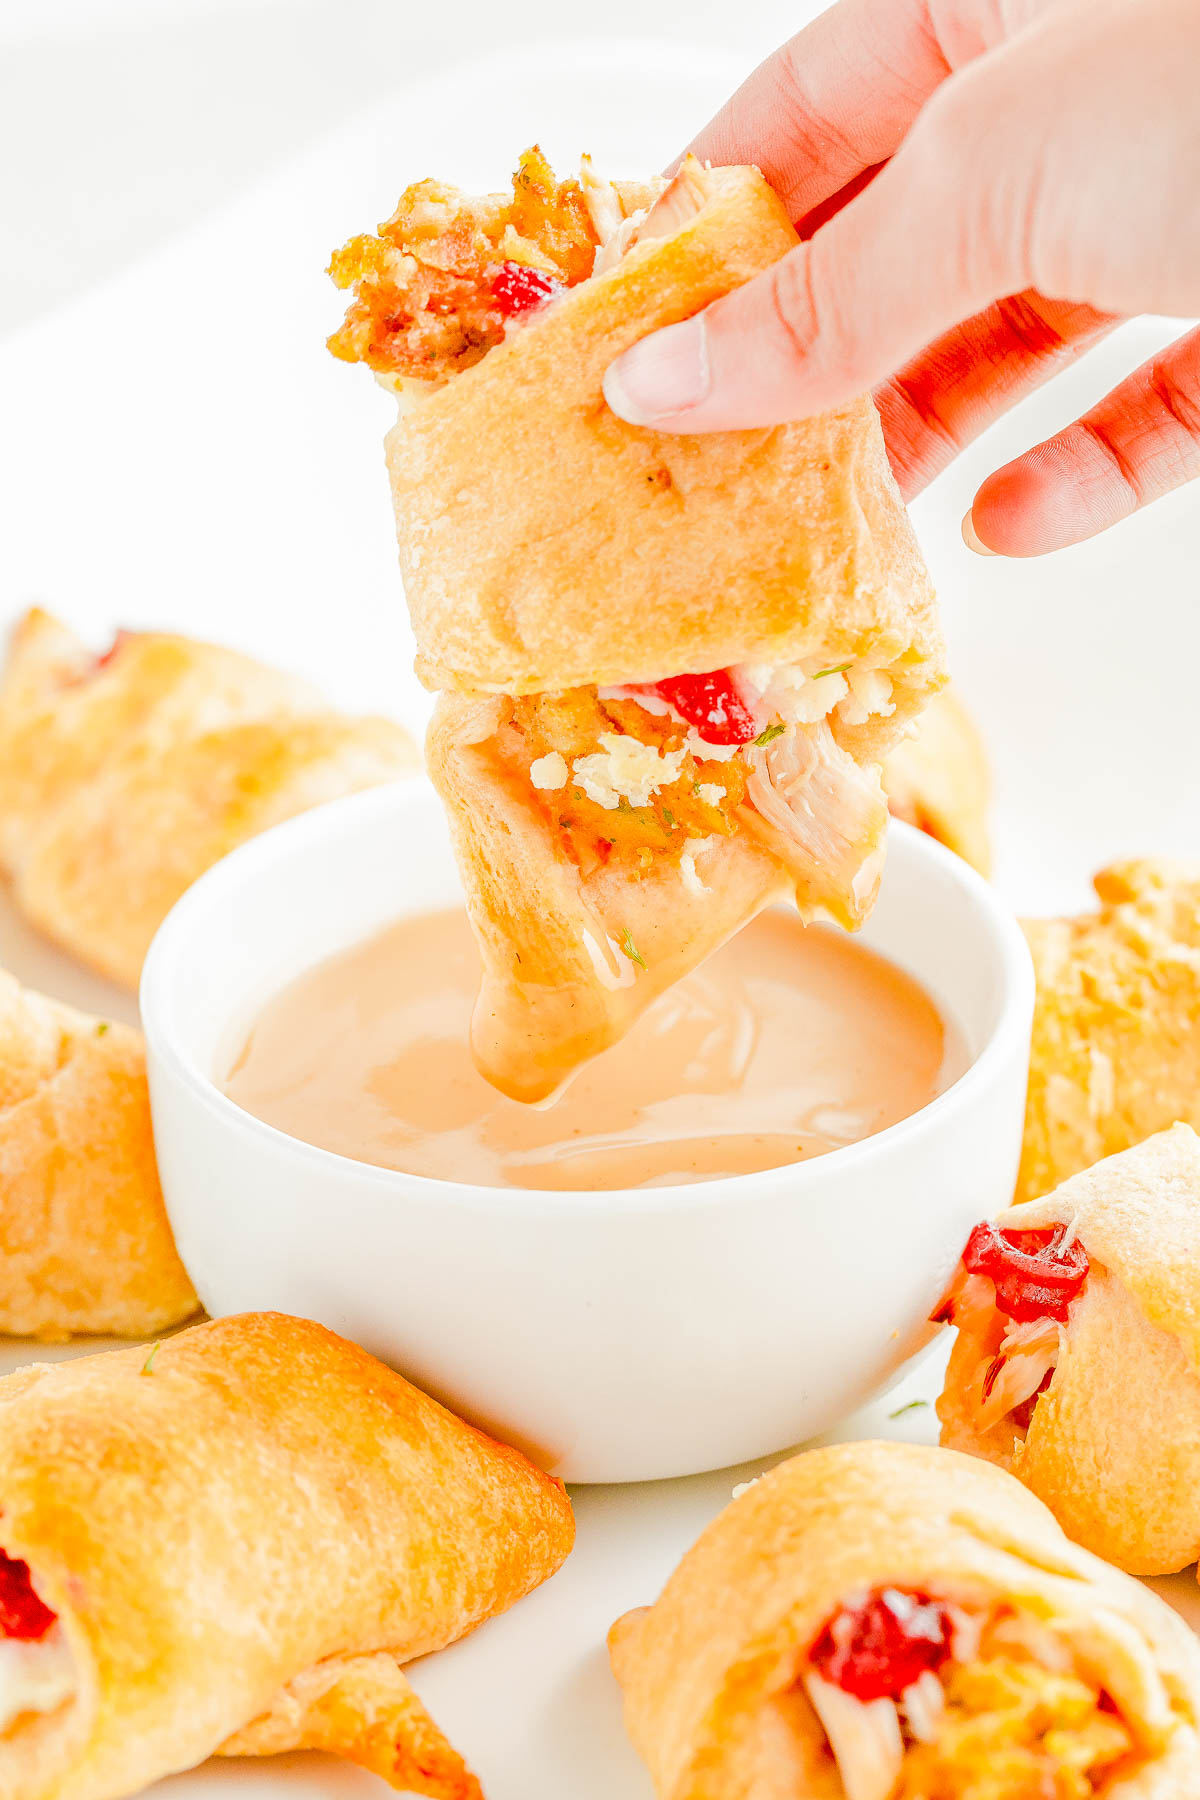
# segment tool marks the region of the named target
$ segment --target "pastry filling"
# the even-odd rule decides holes
[[[39,1597],[33,1585],[28,1564],[0,1551],[0,1732],[7,1731],[23,1716],[53,1712],[74,1695],[77,1683],[72,1654],[54,1612]]]
[[[721,841],[746,828],[757,832],[804,884],[821,883],[817,899],[845,923],[858,923],[873,896],[886,810],[877,766],[860,766],[838,741],[836,728],[892,711],[890,679],[880,671],[850,669],[742,667],[680,676],[638,686],[589,688],[517,698],[507,702],[501,750],[514,771],[524,773],[561,850],[586,876],[615,856],[635,875],[656,865],[664,854],[675,857],[684,889],[703,895],[705,859]]]
[[[1002,1604],[980,1607],[886,1587],[850,1600],[828,1621],[809,1651],[802,1684],[826,1734],[848,1800],[1089,1800],[1135,1757],[1134,1739],[1105,1691],[1078,1665],[1071,1650],[1050,1625]]]
[[[1068,1323],[1070,1307],[1085,1288],[1091,1266],[1085,1248],[1064,1226],[1032,1230],[1004,1229],[984,1221],[972,1231],[949,1289],[931,1317],[934,1323],[950,1323],[965,1334],[974,1347],[976,1374],[966,1396],[979,1430],[988,1430],[1008,1418],[1019,1437],[1026,1433],[1039,1396],[1049,1387],[1060,1354],[1062,1329]]]

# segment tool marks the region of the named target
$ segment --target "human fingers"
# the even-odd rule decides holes
[[[1199,328],[1181,338],[1136,371],[1079,420],[990,476],[980,487],[963,528],[971,547],[1014,557],[1036,556],[1089,538],[1200,475],[1200,332]]]

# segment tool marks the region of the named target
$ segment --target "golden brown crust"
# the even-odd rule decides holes
[[[980,1461],[918,1446],[856,1443],[810,1452],[784,1463],[741,1495],[703,1532],[652,1608],[618,1623],[610,1642],[631,1738],[650,1768],[660,1800],[792,1800],[798,1794],[842,1800],[815,1714],[796,1684],[807,1652],[826,1622],[848,1598],[884,1584],[967,1602],[1002,1599],[1050,1623],[1108,1692],[1151,1760],[1111,1788],[1123,1800],[1192,1800],[1200,1790],[1200,1650],[1188,1628],[1162,1601],[1068,1542],[1046,1509],[1010,1477]]]
[[[819,653],[831,663],[862,659],[893,674],[897,704],[889,742],[940,682],[942,649],[927,575],[888,466],[877,415],[866,398],[820,418],[766,430],[678,437],[630,427],[611,414],[602,397],[601,378],[612,359],[647,332],[686,317],[769,266],[797,242],[782,205],[754,168],[713,170],[713,198],[673,235],[640,243],[609,271],[577,286],[456,379],[402,415],[387,443],[405,585],[419,645],[418,672],[431,688],[514,693],[646,680],[753,660],[785,662]]]
[[[1023,1154],[1016,1195],[1018,1202],[1049,1193],[1069,1176],[1181,1120],[1200,1127],[1200,866],[1142,859],[1115,865],[1095,877],[1100,910],[1074,919],[1027,920],[1024,927],[1034,959],[1037,991]]]
[[[967,1394],[977,1366],[969,1333],[959,1333],[938,1405],[945,1443],[1006,1466],[1047,1504],[1073,1540],[1136,1575],[1162,1575],[1194,1563],[1200,1550],[1200,1139],[1182,1123],[1072,1178],[1051,1195],[1002,1213],[997,1222],[1003,1228],[1030,1229],[1070,1223],[1092,1264],[1086,1288],[1070,1309],[1053,1380],[1034,1408],[1026,1435],[1003,1422],[980,1433]]]
[[[956,852],[986,877],[991,871],[991,849],[988,816],[991,794],[990,772],[982,740],[971,717],[954,690],[948,686],[932,696],[917,725],[915,734],[896,745],[885,762],[883,780],[892,814],[920,828]]]
[[[0,1738],[0,1794],[18,1800],[107,1800],[240,1742],[253,1752],[316,1739],[430,1795],[466,1800],[478,1790],[379,1657],[404,1661],[440,1648],[515,1602],[557,1568],[572,1546],[572,1512],[561,1485],[447,1412],[362,1351],[315,1324],[274,1315],[249,1315],[200,1326],[161,1343],[150,1365],[142,1348],[25,1370],[0,1382],[3,1547],[29,1562],[37,1590],[58,1613],[81,1674],[79,1697],[58,1713]],[[387,1772],[383,1729],[403,1732]]]
[[[88,1016],[28,991],[0,970],[0,1333],[54,1340],[81,1333],[145,1336],[177,1323],[197,1311],[197,1299],[176,1252],[157,1177],[141,1035],[125,1026]]]
[[[329,798],[390,780],[415,768],[416,756],[405,733],[389,720],[340,716],[305,683],[222,648],[156,632],[127,636],[102,666],[63,625],[35,610],[18,626],[0,685],[0,869],[10,877],[15,898],[35,924],[81,960],[128,987],[135,987],[150,939],[176,898],[219,857],[268,826]]]

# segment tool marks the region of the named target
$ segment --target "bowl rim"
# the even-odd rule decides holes
[[[460,1209],[578,1216],[588,1212],[657,1214],[706,1209],[744,1202],[748,1187],[818,1189],[822,1180],[907,1147],[912,1139],[937,1132],[965,1109],[1009,1066],[1013,1054],[1026,1061],[1035,993],[1033,960],[1017,919],[977,870],[918,828],[893,818],[888,828],[955,881],[980,914],[995,954],[1000,990],[996,1021],[981,1048],[953,1083],[916,1112],[865,1138],[801,1162],[699,1182],[637,1188],[558,1190],[486,1186],[411,1173],[360,1161],[291,1136],[241,1107],[206,1073],[172,1027],[171,986],[196,924],[213,896],[229,885],[243,886],[284,856],[311,853],[331,829],[361,813],[365,822],[400,805],[436,798],[424,772],[419,772],[329,801],[271,828],[233,850],[204,873],[176,903],[158,929],[143,966],[139,997],[150,1081],[152,1118],[155,1113],[155,1062],[163,1066],[197,1098],[221,1128],[250,1138],[285,1160],[339,1179],[338,1202],[346,1203],[349,1184],[457,1205]]]

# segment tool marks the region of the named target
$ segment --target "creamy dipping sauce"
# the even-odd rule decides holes
[[[900,969],[841,933],[804,925],[789,911],[767,912],[651,1006],[623,1041],[586,1067],[555,1103],[536,1109],[504,1098],[475,1071],[468,1046],[468,1028],[480,972],[478,952],[463,910],[411,917],[298,977],[265,1007],[231,1069],[224,1091],[245,1110],[296,1138],[366,1163],[450,1181],[556,1190],[608,1189],[690,1183],[796,1163],[866,1137],[920,1109],[960,1074],[965,1062],[960,1044],[925,991]]]

